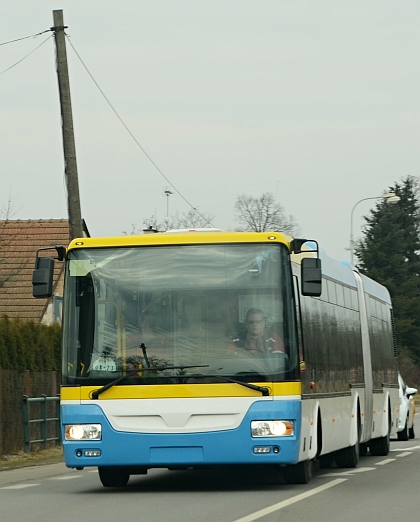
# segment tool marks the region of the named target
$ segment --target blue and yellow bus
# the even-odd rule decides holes
[[[65,262],[62,351],[61,423],[66,466],[76,468],[97,467],[103,486],[124,487],[132,474],[145,474],[151,468],[187,469],[212,466],[241,465],[271,466],[289,483],[306,483],[311,479],[313,461],[318,458],[322,466],[356,467],[361,454],[387,455],[391,436],[395,435],[398,410],[398,384],[391,303],[388,291],[350,266],[327,258],[314,241],[293,239],[281,233],[224,232],[211,229],[106,238],[82,238],[72,241],[67,249],[57,247],[58,258]],[[54,259],[38,253],[33,279],[35,297],[51,296]],[[259,329],[260,341],[252,327]]]

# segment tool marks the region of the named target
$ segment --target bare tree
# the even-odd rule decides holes
[[[212,226],[212,221],[214,220],[214,216],[199,211],[198,208],[191,208],[189,211],[181,214],[178,211],[163,222],[158,221],[156,217],[152,216],[144,221],[146,228],[157,232],[163,232],[169,230],[178,229],[201,228],[208,228]],[[140,229],[133,223],[130,233],[123,232],[124,235],[137,235],[142,233],[142,229]]]
[[[238,220],[243,226],[241,230],[261,232],[268,231],[279,231],[291,235],[295,235],[299,232],[297,224],[292,216],[287,216],[284,209],[276,200],[275,196],[269,192],[265,192],[258,198],[242,194],[238,195],[234,207],[235,212]]]
[[[214,216],[199,211],[198,208],[192,208],[187,212],[180,215],[178,211],[173,215],[171,216],[167,225],[168,229],[198,228],[207,228],[211,227],[211,223],[214,219]]]

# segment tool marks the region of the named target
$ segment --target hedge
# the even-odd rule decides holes
[[[60,371],[61,349],[61,326],[57,324],[51,325],[46,325],[29,321],[25,321],[18,319],[9,319],[7,315],[3,315],[0,319],[0,367],[4,369],[19,372],[29,371],[42,372]]]

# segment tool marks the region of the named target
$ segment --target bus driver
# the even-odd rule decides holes
[[[253,354],[279,352],[285,352],[284,342],[274,333],[269,333],[266,328],[266,321],[263,313],[260,309],[252,308],[246,312],[245,322],[246,330],[239,333],[237,338],[233,339],[228,349],[228,353],[234,353],[240,350],[245,350],[249,353]]]

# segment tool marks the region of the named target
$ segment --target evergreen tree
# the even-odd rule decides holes
[[[14,370],[17,368],[18,354],[18,342],[16,338],[16,332],[13,324],[5,314],[0,320],[0,334],[2,338],[6,348],[6,359],[2,363],[4,369],[9,369]]]
[[[60,345],[60,335],[61,329],[59,325],[55,324],[50,326],[40,325],[39,334],[37,341],[38,345],[38,357],[40,368],[44,371],[60,371],[60,356],[57,352],[57,349]]]
[[[9,319],[6,314],[0,318],[0,368],[18,372],[22,372],[26,370],[43,372],[56,371],[60,371],[61,347],[61,326],[57,324],[49,325],[16,319]]]
[[[8,369],[9,367],[9,362],[7,349],[5,340],[4,338],[2,325],[3,321],[1,319],[0,322],[0,368]],[[1,387],[1,382],[0,385]]]
[[[36,345],[38,333],[35,322],[29,321],[17,321],[17,325],[19,328],[21,335],[21,340],[23,344],[22,350],[24,354],[24,369],[37,369],[37,362]]]
[[[365,218],[366,224],[363,231],[364,238],[360,241],[355,250],[356,255],[359,260],[358,267],[361,272],[384,285],[388,288],[393,302],[397,342],[398,346],[407,349],[418,362],[420,362],[420,211],[419,192],[420,188],[419,179],[415,177],[409,176],[388,189],[393,192],[401,198],[397,205],[388,205],[385,200],[378,202],[375,209]]]

